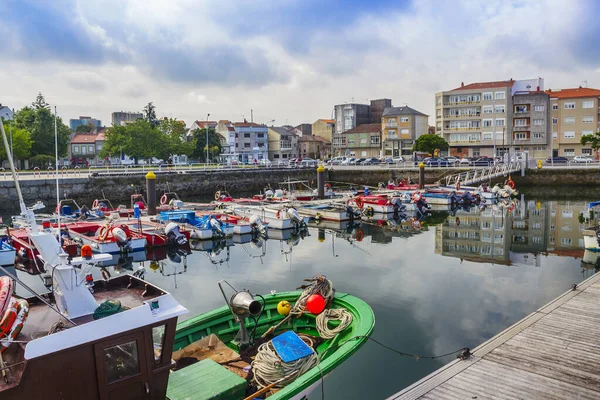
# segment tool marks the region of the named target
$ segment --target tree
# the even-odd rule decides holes
[[[206,129],[196,129],[193,133],[193,137],[195,141],[195,149],[192,153],[192,157],[197,159],[201,162],[207,162],[206,157]],[[218,147],[218,151],[214,152],[217,154],[220,154],[222,149],[221,139],[221,135],[216,132],[215,129],[209,128],[208,131],[208,137],[209,153],[211,150],[211,146],[213,149]]]
[[[76,127],[75,132],[78,133],[90,133],[93,131],[94,127],[90,124],[86,124],[84,125],[80,125]]]
[[[159,122],[157,118],[156,119],[155,107],[152,102],[149,102],[143,110],[144,118],[147,122],[149,122],[152,127],[152,128],[156,128],[159,124]]]
[[[15,127],[18,129],[22,129],[30,133],[30,137],[32,141],[31,152],[31,156],[42,155],[47,155],[54,156],[55,152],[55,135],[54,116],[49,109],[44,107],[36,108],[25,107],[16,113],[14,117]],[[57,117],[58,143],[58,152],[60,157],[66,155],[68,151],[70,131],[69,127],[65,125],[60,117]]]
[[[4,121],[4,125],[5,131],[7,135],[7,139],[10,146],[10,134],[12,134],[12,150],[14,159],[24,159],[29,158],[32,145],[32,140],[31,140],[29,132],[23,129],[19,129],[13,126],[11,130],[11,121]],[[7,159],[7,155],[3,144],[0,148],[0,159]]]
[[[430,154],[434,154],[435,150],[439,150],[443,151],[449,148],[448,144],[444,138],[435,134],[425,134],[417,138],[412,148],[412,151],[416,151],[425,152]]]
[[[39,92],[34,102],[32,102],[32,107],[37,110],[38,109],[43,108],[50,109],[50,105],[46,102],[44,96]]]
[[[188,142],[184,123],[173,119],[166,118],[161,120],[158,129],[166,138],[166,146],[161,149],[160,159],[161,158],[165,160],[174,155],[183,155],[190,156],[194,151],[196,147],[196,143],[195,138]]]
[[[162,134],[158,129],[153,128],[149,122],[145,120],[138,120],[131,124],[124,126],[114,126],[107,129],[105,133],[105,142],[103,148],[100,153],[100,157],[105,157],[123,153],[137,160],[141,159],[149,160],[154,157],[158,158],[164,154],[164,149],[168,147],[168,141],[166,135]]]
[[[597,132],[593,134],[588,134],[582,135],[580,141],[581,145],[586,145],[589,143],[596,154],[596,158],[598,158],[598,151],[600,148],[600,131]]]

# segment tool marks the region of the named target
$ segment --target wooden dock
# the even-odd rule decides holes
[[[468,360],[456,360],[443,367],[389,398],[397,400],[420,399],[434,400],[467,399],[600,399],[600,274],[596,274],[583,282],[575,290],[567,292],[476,348]]]

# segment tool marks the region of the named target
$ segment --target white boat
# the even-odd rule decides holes
[[[309,217],[316,220],[329,221],[346,221],[351,219],[346,207],[329,204],[314,204],[302,203],[297,205],[296,209],[301,216]]]
[[[284,205],[279,206],[275,205],[271,206],[231,205],[230,210],[236,215],[243,218],[248,222],[254,216],[258,217],[261,221],[268,223],[269,229],[283,230],[296,228],[297,226],[306,225],[310,219],[309,217],[300,217],[300,216],[295,208]]]
[[[9,227],[5,225],[0,225],[0,230],[4,228],[4,232],[0,236],[0,266],[13,266],[15,262],[16,253],[15,249],[11,243],[11,239],[9,229]]]

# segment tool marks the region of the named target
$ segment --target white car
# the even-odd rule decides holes
[[[272,162],[270,160],[266,159],[262,159],[257,163],[261,166],[264,166],[268,168],[270,168],[272,166]]]
[[[397,163],[396,164],[400,163],[404,163],[405,161],[405,159],[401,156],[396,156],[398,157],[393,157],[392,159],[393,163]]]
[[[347,158],[343,161],[342,161],[340,165],[351,165],[352,162],[356,160],[356,158],[352,157],[348,158]]]
[[[329,163],[329,164],[334,165],[339,165],[343,164],[343,163],[346,159],[346,157],[342,156],[337,156],[339,157],[334,157]]]
[[[590,163],[595,161],[590,157],[581,155],[582,156],[575,156],[572,161],[576,163]]]
[[[307,158],[305,158],[300,162],[300,166],[303,167],[317,167],[318,161],[313,159]]]

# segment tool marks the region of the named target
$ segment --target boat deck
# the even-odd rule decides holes
[[[474,349],[469,360],[456,360],[452,362],[389,398],[400,400],[426,399],[430,400],[473,399],[600,399],[600,311],[600,274],[596,274],[583,282],[574,290],[567,292],[517,323]]]

